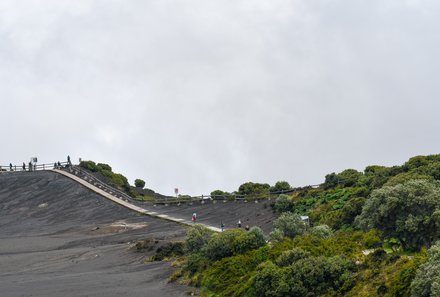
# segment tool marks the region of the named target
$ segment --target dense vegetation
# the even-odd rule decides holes
[[[104,179],[105,182],[114,187],[122,191],[135,198],[146,200],[151,200],[157,196],[155,192],[149,189],[144,189],[145,185],[145,181],[141,179],[135,179],[135,186],[131,186],[126,177],[119,173],[112,172],[112,168],[110,165],[101,163],[96,163],[92,161],[81,161],[80,166],[85,169],[95,174],[97,174],[100,179]]]
[[[272,195],[287,192],[291,192],[293,189],[287,181],[278,181],[275,185],[271,186],[266,183],[262,183],[246,182],[239,186],[238,190],[231,193],[225,191],[219,190],[215,190],[210,193],[211,197],[223,199],[235,199],[235,197],[245,197],[250,199],[255,198],[268,198]]]
[[[298,188],[288,194],[282,194],[272,203],[274,211],[279,214],[270,235],[266,235],[256,226],[249,231],[238,229],[215,234],[197,225],[188,230],[184,264],[174,277],[200,288],[203,296],[379,296],[440,296],[440,241],[440,210],[440,155],[414,157],[399,167],[369,166],[362,172],[352,169],[327,175],[323,184],[318,188]],[[246,183],[239,187],[238,193],[249,195],[267,193],[275,189],[293,189],[288,185],[281,183],[272,187],[267,184]],[[218,194],[226,196],[231,194],[218,190]],[[300,216],[309,216],[309,222],[305,222]]]

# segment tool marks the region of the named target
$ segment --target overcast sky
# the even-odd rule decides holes
[[[274,183],[283,179],[295,186],[322,183],[326,173],[352,168],[362,171],[368,165],[400,165],[411,156],[440,153],[440,0],[224,0],[220,1],[192,0],[0,0],[0,165],[28,163],[30,157],[37,156],[40,163],[63,161],[69,153],[75,163],[79,158],[107,163],[130,179],[143,178],[148,188],[170,195],[177,186],[183,194],[199,195],[217,189],[233,191],[246,181]]]

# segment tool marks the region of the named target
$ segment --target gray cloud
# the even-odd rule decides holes
[[[439,66],[439,4],[435,1],[327,1],[257,1],[253,0],[227,1],[54,1],[23,1],[0,2],[0,95],[2,124],[0,131],[3,141],[0,164],[19,163],[36,154],[42,162],[52,162],[68,155],[109,163],[118,171],[132,179],[145,178],[148,187],[170,195],[176,186],[188,194],[207,193],[216,188],[232,191],[248,180],[273,183],[279,180],[287,180],[296,186],[320,183],[326,173],[351,168],[361,170],[369,164],[398,165],[413,155],[437,153],[440,142],[438,113],[440,106],[437,73]]]

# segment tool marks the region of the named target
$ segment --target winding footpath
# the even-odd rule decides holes
[[[65,176],[79,183],[85,187],[106,198],[110,200],[127,208],[142,214],[166,220],[185,225],[192,226],[193,224],[191,221],[173,217],[165,214],[161,214],[132,204],[122,199],[118,198],[107,192],[99,188],[76,176],[65,171],[57,169],[52,169],[52,171]],[[217,232],[221,232],[221,229],[210,225],[204,224],[200,224],[213,231]]]

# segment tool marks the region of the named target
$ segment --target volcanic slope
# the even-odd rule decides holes
[[[168,263],[143,263],[144,256],[128,249],[136,239],[153,238],[160,240],[171,240],[182,239],[185,233],[184,228],[178,224],[137,214],[98,195],[67,178],[52,172],[0,173],[0,295],[8,297],[23,296],[42,296],[46,297],[73,296],[165,296],[185,296],[185,288],[166,283],[171,271]]]

